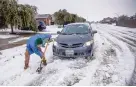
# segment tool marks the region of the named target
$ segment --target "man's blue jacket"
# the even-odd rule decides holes
[[[28,39],[27,44],[27,49],[31,56],[32,53],[34,53],[40,56],[41,57],[42,57],[42,53],[41,52],[36,45],[36,39],[40,38],[44,41],[43,42],[42,46],[44,46],[48,38],[51,38],[51,35],[49,34],[37,34],[33,36]]]

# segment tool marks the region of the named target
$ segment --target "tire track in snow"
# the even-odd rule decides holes
[[[95,28],[93,29],[96,29],[101,36],[102,37],[106,39],[110,44],[108,45],[111,45],[112,49],[114,49],[117,55],[116,56],[119,61],[124,61],[125,64],[125,60],[127,61],[125,56],[125,54],[127,54],[129,55],[126,55],[127,56],[131,57],[129,58],[134,58],[133,54],[130,50],[128,46],[127,47],[126,42],[124,42],[116,37],[113,36],[118,36],[122,37],[121,36],[120,34],[116,32],[117,33],[113,33],[113,30],[108,27],[107,27],[103,25],[97,25],[93,27]],[[120,66],[121,65],[120,62],[116,64],[113,63],[112,65],[116,66],[115,70],[112,72],[116,72],[114,71],[118,72],[118,74],[116,73],[117,75],[114,76],[114,74],[112,79],[115,80],[113,79],[118,79],[118,81],[114,82],[113,81],[113,84],[111,79],[107,80],[109,81],[107,82],[108,84],[101,82],[100,81],[100,80],[96,79],[99,80],[94,83],[97,85],[115,85],[115,84],[118,85],[128,85],[131,77],[132,72],[133,72],[133,71],[132,67],[130,70],[132,71],[131,73],[127,73],[127,68],[129,71],[129,69],[128,66],[121,66],[125,68],[126,68],[125,72],[120,74],[118,68],[117,70],[117,66]],[[126,79],[126,78],[123,78],[123,73],[124,75],[126,71],[126,74],[131,75],[129,76],[127,77],[127,82]],[[110,79],[111,78],[110,73],[109,75],[107,73],[107,77],[108,75]],[[104,80],[103,78],[98,78],[103,80],[101,80],[101,81],[105,81]],[[125,50],[127,50],[127,52],[125,53]],[[110,81],[112,84],[109,84],[109,83]],[[102,74],[100,74],[99,77],[101,77],[100,75]],[[112,58],[113,57],[109,58],[112,59]],[[130,62],[129,62],[127,63],[132,63]],[[122,36],[124,39],[123,35]],[[118,55],[120,54],[121,56]],[[115,26],[114,28],[116,28]],[[113,58],[115,58],[114,56]],[[124,60],[123,58],[124,56]],[[104,73],[103,75],[105,75]],[[134,64],[133,65],[134,67]],[[123,68],[122,69],[123,71]],[[124,82],[123,81],[124,79]],[[126,84],[125,82],[126,81]]]
[[[111,84],[113,80],[111,79],[114,77],[118,77],[118,73],[113,70],[117,67],[113,64],[118,62],[118,60],[115,61],[114,59],[116,58],[116,53],[115,49],[113,49],[112,45],[110,45],[112,41],[108,42],[109,41],[108,38],[104,37],[106,36],[101,35],[100,31],[99,33],[101,36],[102,39],[103,37],[105,42],[104,43],[105,50],[104,48],[103,59],[102,57],[103,60],[100,65],[99,69],[97,69],[96,73],[94,75],[93,79],[94,81],[90,84],[93,85],[106,85]],[[118,46],[119,47],[118,45],[114,44],[114,46]]]
[[[136,47],[135,43],[136,45],[136,37],[134,36],[129,37],[130,34],[127,32],[125,33],[128,35],[120,34],[119,32],[115,32],[115,30],[108,31],[110,30],[106,29],[103,30],[110,34],[114,37],[122,41],[123,41],[131,46],[132,46]],[[112,32],[111,33],[111,31],[112,31]],[[135,32],[135,34],[136,34],[136,33]]]
[[[121,38],[121,36],[110,33],[111,35],[123,41],[128,44],[128,46],[132,53],[135,57],[135,63],[136,63],[136,39],[135,34],[136,36],[136,30],[134,31],[126,31],[125,35],[126,33],[127,35],[125,36],[122,36]],[[136,64],[135,64],[135,68],[130,82],[129,81],[128,85],[131,85],[135,86],[136,84]],[[126,36],[128,35],[133,37],[133,38],[128,37]],[[134,36],[132,36],[132,35],[133,35]]]

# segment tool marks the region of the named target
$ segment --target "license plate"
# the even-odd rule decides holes
[[[65,51],[66,55],[73,55],[74,53],[74,51],[72,50],[67,50]]]

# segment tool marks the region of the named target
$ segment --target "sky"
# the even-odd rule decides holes
[[[135,14],[136,12],[136,0],[18,0],[19,3],[23,4],[27,4],[34,5],[38,7],[38,13],[41,14],[52,14],[60,9],[66,9],[68,12],[73,13],[74,13],[85,18],[90,21],[98,21],[104,18],[105,17],[116,17],[123,14],[130,16]]]

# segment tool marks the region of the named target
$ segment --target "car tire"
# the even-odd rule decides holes
[[[87,56],[89,57],[85,57],[85,59],[90,60],[91,60],[91,56]]]
[[[93,52],[92,54],[92,58],[94,56]]]
[[[92,60],[94,55],[92,52],[91,55],[87,57],[85,57],[85,59]]]

